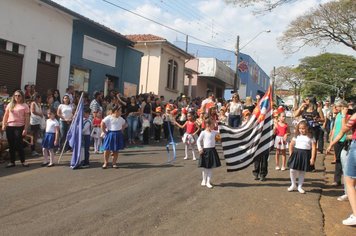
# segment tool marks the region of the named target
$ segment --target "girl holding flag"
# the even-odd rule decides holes
[[[124,148],[124,139],[122,131],[124,129],[127,127],[126,121],[121,117],[121,106],[115,104],[112,108],[112,113],[104,118],[101,123],[102,137],[104,136],[103,146],[104,152],[104,163],[102,167],[104,169],[106,169],[108,165],[110,153],[113,152],[113,157],[112,168],[118,168],[116,163],[118,158],[118,151]]]

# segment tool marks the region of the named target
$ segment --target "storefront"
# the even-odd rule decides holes
[[[72,50],[71,57],[71,66],[69,80],[69,85],[73,86],[75,90],[80,90],[87,91],[91,94],[95,91],[102,91],[106,94],[111,90],[115,89],[124,94],[137,94],[139,81],[141,60],[141,53],[132,48],[133,42],[116,32],[99,27],[94,24],[80,20],[74,20],[73,25]]]

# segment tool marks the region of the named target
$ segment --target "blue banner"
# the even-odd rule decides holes
[[[83,100],[81,95],[74,118],[67,134],[67,138],[69,145],[72,149],[73,150],[71,162],[70,166],[73,170],[79,167],[81,163],[81,159],[82,139],[82,135],[83,115]]]

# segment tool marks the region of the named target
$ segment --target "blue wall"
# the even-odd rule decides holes
[[[269,83],[270,79],[269,77],[250,56],[242,53],[239,53],[239,62],[243,59],[246,63],[247,61],[249,72],[239,72],[239,76],[241,83],[246,84],[246,96],[251,96],[254,100],[256,95],[267,90]],[[211,57],[216,58],[221,61],[230,61],[230,68],[235,71],[236,69],[236,57],[234,52],[224,49],[189,43],[188,46],[188,53],[192,54],[196,57]],[[185,51],[186,43],[181,41],[175,41],[174,44]],[[225,98],[230,100],[231,96],[230,90],[225,93]]]
[[[122,93],[123,93],[123,83],[128,82],[136,84],[139,86],[141,59],[142,53],[137,51],[130,47],[128,42],[108,31],[106,31],[96,26],[76,19],[73,23],[72,48],[71,55],[71,66],[77,66],[77,67],[90,70],[90,75],[88,92],[91,94],[95,91],[99,91],[104,89],[104,82],[107,73],[108,74],[119,77],[119,82],[115,84],[115,89]],[[82,58],[83,50],[84,35],[97,39],[117,47],[116,63],[115,67],[113,67],[87,60]]]

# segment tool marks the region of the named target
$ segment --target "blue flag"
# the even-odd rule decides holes
[[[83,114],[83,100],[81,95],[74,118],[70,127],[67,134],[67,138],[69,145],[72,149],[73,150],[71,162],[70,166],[73,170],[74,169],[79,167],[81,163],[82,135]]]

